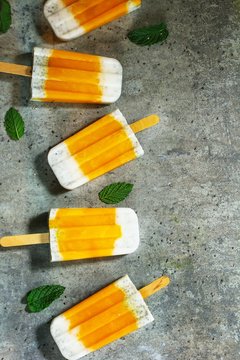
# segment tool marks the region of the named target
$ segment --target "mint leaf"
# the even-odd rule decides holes
[[[62,295],[65,289],[66,288],[60,285],[45,285],[34,289],[30,291],[27,295],[27,308],[29,312],[39,312],[48,307],[51,303]]]
[[[120,183],[114,183],[107,186],[102,189],[99,193],[99,199],[106,204],[116,204],[120,202],[126,198],[129,195],[133,188],[133,184],[122,182],[118,182]]]
[[[130,41],[138,45],[143,46],[148,46],[160,42],[162,43],[167,38],[169,33],[167,29],[167,27],[165,23],[161,23],[158,25],[156,25],[142,28],[134,30],[128,33],[128,37]]]
[[[6,33],[10,27],[11,25],[12,20],[11,17],[11,7],[8,1],[6,0],[0,0],[0,33]]]
[[[14,108],[10,108],[7,112],[5,116],[5,120],[4,123],[6,131],[9,137],[13,140],[19,140],[24,134],[25,128],[23,119],[19,112],[15,109]]]

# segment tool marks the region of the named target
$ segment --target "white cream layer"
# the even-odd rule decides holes
[[[118,60],[111,58],[101,57],[101,64],[100,81],[100,85],[102,88],[103,93],[102,98],[102,103],[113,103],[117,101],[121,95],[122,89],[122,77],[123,69],[121,64]]]
[[[65,8],[65,5],[63,1],[59,0],[49,0],[45,2],[44,8],[44,12],[45,16],[49,16],[59,11],[64,8]]]
[[[154,319],[150,311],[141,294],[130,279],[128,275],[125,275],[125,276],[121,278],[115,282],[115,285],[125,292],[126,296],[125,300],[129,308],[134,312],[135,316],[137,319],[137,324],[138,328],[140,328],[144,326],[153,321],[154,321]]]
[[[66,144],[62,142],[51,149],[48,154],[48,162],[58,180],[62,187],[66,188],[68,190],[72,190],[79,186],[83,185],[89,181],[88,179],[81,170],[78,164],[70,153]]]
[[[57,345],[60,351],[65,358],[69,360],[77,360],[91,352],[91,350],[88,350],[84,345],[78,338],[77,335],[79,330],[79,326],[69,331],[69,327],[70,323],[63,315],[60,315],[54,319],[51,324],[50,329],[51,334]]]
[[[57,237],[57,229],[55,229],[49,228],[50,239],[50,243],[51,261],[53,262],[58,261],[62,261],[63,259],[63,258],[59,249]],[[49,215],[49,221],[55,219],[58,209],[59,208],[54,208],[56,209],[51,209]]]
[[[84,175],[79,166],[77,162],[74,158],[70,153],[66,144],[63,142],[54,147],[49,151],[48,158],[48,162],[59,182],[63,187],[69,190],[72,190],[88,182],[89,181],[88,177]],[[127,133],[129,138],[133,144],[134,150],[136,157],[143,156],[144,152],[141,146],[134,133],[128,124],[125,118],[119,109],[111,114],[111,115],[124,126],[124,129]]]
[[[44,14],[52,28],[56,36],[61,39],[65,41],[69,40],[74,39],[82,35],[86,32],[84,28],[80,26],[78,21],[74,17],[69,9],[65,6],[61,0],[48,0],[44,6]]]
[[[138,248],[140,240],[139,235],[139,227],[137,214],[132,209],[128,208],[116,208],[116,223],[121,226],[122,233],[122,237],[117,240],[116,239],[113,255],[117,255],[128,254],[134,252]]]
[[[32,79],[31,86],[32,92],[32,96],[31,100],[36,101],[46,98],[45,87],[45,82],[47,78],[47,72],[48,60],[52,53],[52,50],[50,49],[36,47],[34,48],[33,57],[33,62]]]
[[[64,313],[54,319],[51,324],[50,330],[53,337],[62,354],[66,359],[71,360],[75,360],[79,359],[87,354],[93,350],[86,348],[82,342],[78,339],[77,335],[80,331],[81,325],[76,327],[69,332],[69,328],[70,322],[64,317]],[[130,310],[133,311],[135,316],[137,320],[137,324],[138,328],[139,328],[155,320],[154,319],[140,293],[127,275],[114,282],[114,285],[123,291],[124,291],[127,297],[125,300]]]

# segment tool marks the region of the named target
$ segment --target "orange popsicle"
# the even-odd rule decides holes
[[[34,50],[34,56],[32,76],[32,100],[50,102],[92,103],[111,103],[116,101],[121,95],[122,79],[122,66],[117,60],[100,56],[92,55],[60,50],[41,48],[36,47]]]
[[[141,6],[141,0],[48,0],[44,7],[44,13],[57,37],[63,40],[69,40],[74,39],[103,25],[112,21],[135,10]]]
[[[20,246],[50,243],[51,261],[65,261],[127,254],[135,251],[139,245],[139,228],[137,215],[132,209],[128,208],[62,208],[60,209],[51,209],[49,217],[49,233],[33,234],[9,236],[2,237],[0,240],[0,245],[4,247]]]
[[[65,188],[71,190],[112,170],[126,163],[139,157],[144,153],[142,148],[134,133],[142,130],[147,127],[157,124],[159,120],[158,116],[152,115],[129,126],[122,113],[118,109],[112,113],[105,116],[91,125],[82,130],[51,149],[48,155],[48,162],[61,185]],[[143,126],[134,126],[139,124]]]
[[[64,357],[69,360],[76,360],[136,330],[153,321],[154,319],[147,306],[144,299],[169,284],[170,279],[164,276],[156,280],[151,284],[138,291],[128,276],[126,275],[72,308],[54,319],[51,324],[51,333],[61,352]]]
[[[50,244],[52,261],[61,261],[100,257],[119,255],[123,254],[130,253],[136,250],[139,244],[139,231],[137,215],[132,209],[126,208],[76,208],[72,209],[52,209],[49,218]]]

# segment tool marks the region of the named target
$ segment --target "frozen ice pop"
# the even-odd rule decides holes
[[[121,96],[122,80],[122,67],[118,60],[110,58],[99,56],[60,50],[35,47],[33,57],[33,68],[26,66],[0,62],[0,72],[3,72],[25,76],[32,76],[32,81],[31,85],[32,91],[32,96],[31,100],[45,102],[93,103],[104,104],[115,102]]]
[[[133,11],[141,6],[141,0],[48,0],[45,4],[44,9],[44,13],[52,28],[57,37],[63,40],[69,40],[74,39],[97,28]]]
[[[63,356],[69,360],[76,360],[136,330],[153,321],[154,319],[143,299],[158,291],[169,284],[170,280],[167,276],[163,276],[139,291],[136,288],[128,276],[126,275],[108,286],[57,317],[52,321],[50,329],[52,335]]]
[[[51,149],[48,155],[48,162],[61,185],[65,188],[71,190],[112,170],[122,165],[143,155],[143,150],[134,133],[142,130],[159,122],[158,115],[152,115],[129,126],[123,114],[118,109],[114,112],[105,116],[91,125],[82,130]]]
[[[51,209],[49,217],[49,234],[39,234],[12,236],[3,237],[0,242],[1,246],[18,246],[45,243],[50,243],[51,257],[51,261],[63,261],[119,255],[131,253],[137,249],[139,244],[139,228],[137,215],[131,208],[76,208],[62,209],[58,209]]]

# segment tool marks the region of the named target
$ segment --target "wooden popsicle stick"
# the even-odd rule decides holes
[[[159,123],[160,119],[157,115],[154,114],[137,121],[130,125],[130,126],[134,133],[138,133],[139,132],[155,125]]]
[[[12,63],[0,62],[0,72],[17,75],[29,77],[33,76],[32,75],[32,67],[24,65],[21,65]]]
[[[161,277],[157,279],[148,285],[139,290],[139,291],[143,297],[144,298],[146,298],[152,295],[168,285],[170,283],[170,279],[169,277],[164,275],[164,276]]]
[[[50,241],[49,237],[49,233],[42,233],[38,234],[30,234],[24,235],[8,236],[2,237],[0,240],[0,245],[3,247],[8,247],[21,246],[38,244],[42,244],[49,243]]]

